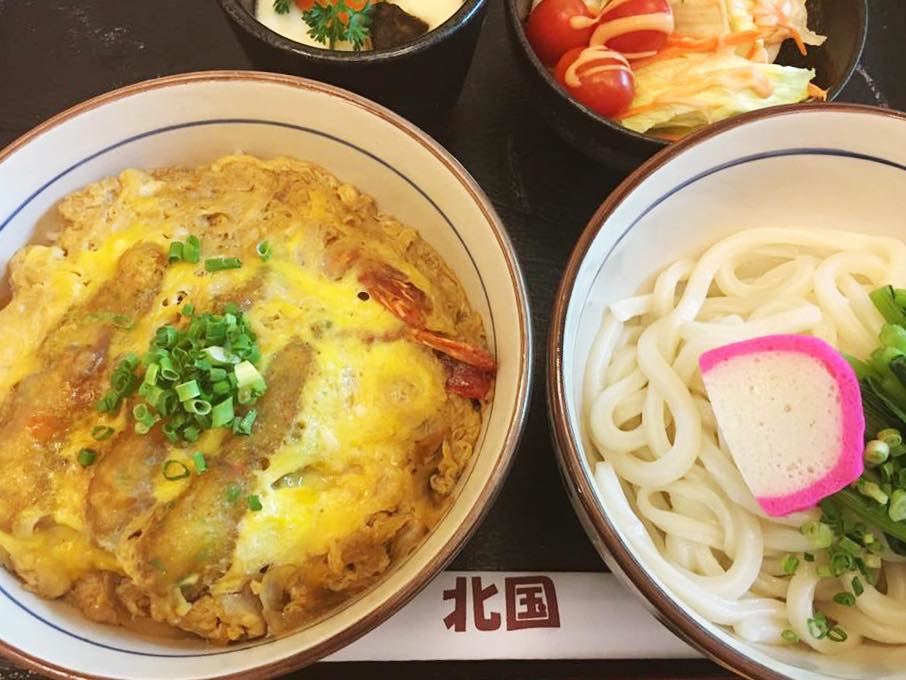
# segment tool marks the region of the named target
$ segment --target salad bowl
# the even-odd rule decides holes
[[[525,23],[533,6],[533,0],[504,0],[510,39],[522,72],[530,87],[532,101],[541,115],[565,142],[584,154],[602,163],[629,169],[670,144],[668,139],[633,131],[612,120],[597,113],[571,96],[559,83],[551,70],[538,58],[527,37]],[[799,55],[791,40],[786,40],[776,63],[814,69],[816,84],[827,92],[827,101],[833,101],[839,97],[859,62],[867,35],[867,0],[808,0],[809,25],[817,33],[827,38],[822,46],[809,48],[806,56]]]

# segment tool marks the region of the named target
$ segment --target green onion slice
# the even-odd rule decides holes
[[[256,252],[262,261],[267,261],[271,258],[272,254],[272,248],[268,241],[265,240],[258,243],[256,247]]]
[[[784,629],[781,633],[781,638],[786,642],[792,644],[797,644],[800,640],[799,636],[791,629]]]
[[[171,264],[179,262],[184,259],[184,247],[182,242],[176,241],[170,243],[168,254],[168,260]]]
[[[208,469],[206,461],[203,452],[198,451],[193,454],[193,462],[197,473],[202,474]]]
[[[174,481],[187,478],[190,476],[189,468],[183,463],[174,459],[169,459],[164,464],[162,469],[164,478],[170,481]]]
[[[834,602],[835,602],[841,605],[850,607],[854,605],[856,601],[856,596],[851,593],[843,591],[836,594],[833,598]]]
[[[93,438],[97,441],[103,441],[107,439],[114,434],[115,430],[111,427],[107,426],[100,425],[93,427],[91,434]]]
[[[82,448],[79,452],[77,458],[79,463],[83,468],[91,466],[95,461],[97,457],[97,452],[89,448]]]
[[[209,258],[205,260],[205,269],[209,272],[214,272],[241,268],[242,264],[241,259],[234,257],[220,257],[216,258]]]

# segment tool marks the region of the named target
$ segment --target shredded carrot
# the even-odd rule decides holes
[[[808,85],[807,92],[810,98],[821,101],[826,101],[828,92],[824,90],[810,82]]]
[[[777,5],[771,0],[767,0],[767,4],[773,12],[777,19],[777,26],[787,30],[794,41],[801,55],[806,57],[807,53],[807,49],[799,31],[789,23],[789,16]]]

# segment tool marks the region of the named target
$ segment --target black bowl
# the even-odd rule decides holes
[[[455,103],[461,91],[486,14],[487,0],[466,0],[463,5],[447,22],[406,45],[395,48],[354,52],[343,52],[317,48],[298,43],[272,31],[256,20],[254,11],[257,1],[267,2],[271,0],[219,0],[221,7],[231,20],[234,29],[246,53],[257,68],[307,77],[337,85],[377,101],[409,118],[420,120],[445,112]]]
[[[540,113],[564,140],[585,154],[602,163],[624,168],[633,167],[671,143],[663,139],[632,131],[594,112],[571,97],[536,56],[525,35],[524,23],[532,4],[532,0],[505,0],[509,36],[523,71],[530,83],[534,102]],[[828,91],[828,100],[835,99],[848,81],[861,57],[867,33],[867,0],[808,0],[810,28],[828,38],[822,47],[810,47],[806,57],[802,57],[788,40],[777,59],[778,63],[816,69],[816,84]]]

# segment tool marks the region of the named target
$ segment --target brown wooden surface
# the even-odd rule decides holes
[[[534,396],[526,435],[507,484],[486,521],[453,566],[463,570],[595,571],[604,569],[577,522],[563,492],[550,443],[543,392],[543,360],[549,310],[558,279],[573,243],[598,204],[622,178],[621,172],[594,164],[560,143],[533,110],[509,49],[499,0],[494,0],[463,97],[451,114],[424,127],[464,163],[489,195],[508,227],[518,250],[531,292],[537,345]],[[214,0],[0,0],[0,147],[66,106],[113,88],[155,76],[195,70],[251,67]],[[321,664],[298,674],[300,679],[385,677],[429,679],[476,678],[575,678],[725,678],[730,676],[707,661],[664,662],[636,661],[469,662],[369,664]],[[903,51],[906,5],[900,0],[870,0],[870,33],[865,57],[842,99],[906,109],[906,58]],[[0,661],[0,680],[18,680],[26,676]]]

